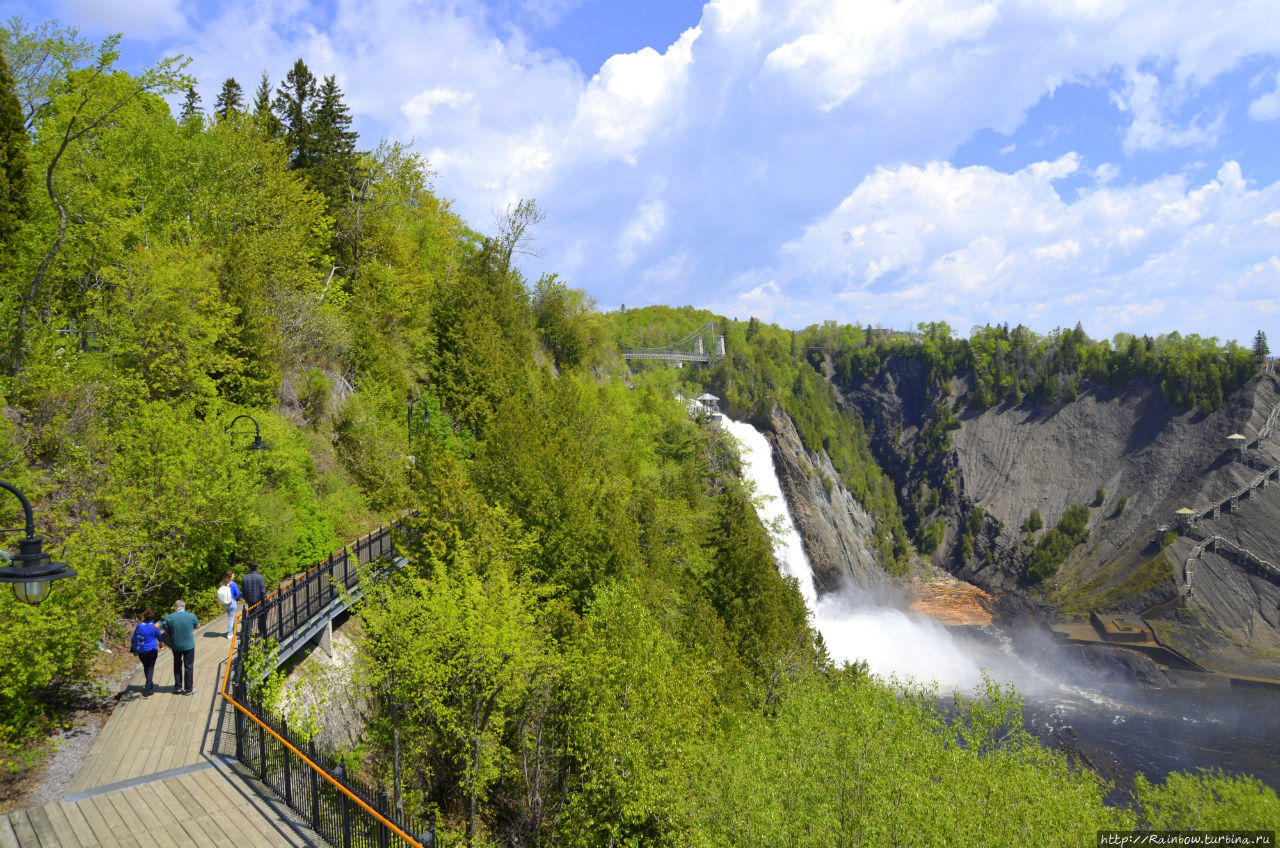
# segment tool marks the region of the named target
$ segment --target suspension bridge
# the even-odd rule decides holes
[[[641,348],[621,347],[621,354],[625,360],[649,360],[671,362],[708,364],[725,356],[725,334],[716,335],[714,322],[708,322],[682,339],[661,348]],[[715,339],[714,352],[708,352],[705,346],[707,336]]]

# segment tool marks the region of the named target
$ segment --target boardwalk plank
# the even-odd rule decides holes
[[[137,796],[133,804],[151,832],[161,832],[173,823],[173,816],[165,805],[160,796],[155,783],[149,783],[136,787],[132,792]]]
[[[230,784],[231,774],[206,772],[201,775],[204,792],[218,810],[218,817],[237,845],[253,844],[288,845],[294,844],[287,833],[291,832],[290,822],[275,814],[256,793],[238,794]]]
[[[123,823],[126,834],[142,834],[150,830],[139,807],[143,806],[138,797],[136,791],[126,790],[107,794],[100,797],[107,803],[110,804]]]
[[[170,790],[167,781],[148,784],[152,789],[159,804],[157,815],[161,814],[162,809],[165,820],[166,840],[179,848],[188,848],[199,844],[192,840],[183,829],[183,823],[189,819],[192,813],[184,808],[181,803]]]
[[[59,845],[69,848],[83,848],[83,843],[67,819],[62,803],[57,802],[46,804],[42,808],[56,836]]]
[[[57,805],[67,820],[83,848],[91,848],[98,845],[99,841],[93,831],[91,826],[77,805],[59,801]]]
[[[114,843],[110,828],[100,812],[90,799],[75,803],[76,809],[83,817],[98,843],[104,847]]]
[[[41,847],[61,845],[62,841],[55,829],[45,810],[39,807],[34,807],[26,810],[30,825]]]
[[[23,848],[39,848],[39,839],[31,823],[26,810],[16,810],[10,814],[10,821],[19,846]]]
[[[203,814],[182,823],[183,830],[199,845],[206,846],[212,845],[225,846],[229,848],[239,848],[220,831],[215,821],[208,814]]]
[[[167,784],[169,789],[178,801],[183,809],[187,811],[189,815],[195,816],[203,808],[198,799],[194,797],[184,784],[180,779],[169,781]]]
[[[11,815],[0,816],[0,848],[20,848],[18,837],[11,822]]]
[[[183,807],[181,803],[169,789],[167,781],[163,782],[156,782],[148,785],[158,804],[157,814],[169,822],[176,822],[184,820],[189,814]]]
[[[106,827],[109,834],[117,841],[120,837],[128,832],[128,827],[108,799],[104,796],[97,796],[86,799],[82,803],[96,810]]]

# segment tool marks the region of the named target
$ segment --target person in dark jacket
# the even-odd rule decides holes
[[[259,572],[259,564],[255,561],[251,561],[248,566],[249,571],[244,578],[243,595],[246,612],[264,601],[266,597],[266,586],[264,578]],[[259,609],[257,619],[259,632],[265,639],[266,635],[266,618]]]
[[[155,623],[155,616],[152,610],[148,609],[143,612],[142,620],[136,627],[136,632],[142,635],[141,649],[137,654],[143,666],[145,678],[145,683],[142,695],[147,696],[152,695],[154,690],[153,677],[154,667],[158,655],[160,639],[163,635],[161,630]]]
[[[265,580],[259,572],[258,562],[249,562],[249,573],[245,575],[242,589],[246,607],[251,607],[266,599],[266,589]]]
[[[184,601],[179,600],[174,603],[174,611],[163,619],[162,624],[166,632],[174,663],[175,694],[191,695],[195,692],[194,679],[194,659],[195,643],[194,632],[200,623],[195,615],[186,610]],[[186,684],[184,689],[184,670]]]

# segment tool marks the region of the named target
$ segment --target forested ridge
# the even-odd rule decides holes
[[[589,297],[552,276],[526,281],[517,263],[543,213],[531,200],[512,205],[487,236],[471,228],[433,191],[430,165],[396,141],[361,146],[337,83],[297,62],[274,87],[264,75],[251,101],[239,81],[225,80],[208,115],[178,60],[132,75],[117,68],[116,40],[90,45],[71,30],[12,22],[0,33],[0,268],[6,333],[0,475],[31,497],[47,547],[80,571],[36,608],[0,594],[0,739],[12,764],[38,754],[64,691],[87,678],[96,639],[121,632],[138,611],[184,598],[204,618],[214,613],[214,585],[231,558],[258,560],[269,583],[308,566],[378,522],[419,510],[408,566],[359,611],[367,688],[381,707],[360,748],[343,752],[349,767],[389,785],[391,704],[398,707],[408,812],[439,815],[446,844],[569,845],[1091,844],[1102,826],[1261,827],[1280,819],[1280,801],[1257,781],[1207,774],[1139,788],[1132,809],[1104,806],[1105,785],[1022,733],[1016,695],[994,688],[944,718],[929,695],[829,662],[794,585],[781,578],[724,434],[689,418],[673,392],[715,387],[743,415],[782,405],[808,445],[827,450],[844,482],[875,517],[885,568],[905,571],[913,551],[892,486],[874,462],[861,420],[839,406],[810,349],[841,342],[836,367],[850,368],[869,346],[861,328],[814,327],[800,334],[755,322],[723,322],[731,354],[708,370],[625,369],[616,343],[669,342],[714,317],[691,309],[596,311]],[[255,418],[270,451],[245,451],[254,434],[242,414]],[[186,97],[176,118],[163,97]]]

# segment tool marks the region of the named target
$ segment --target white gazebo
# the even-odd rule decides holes
[[[718,416],[720,412],[718,405],[719,398],[709,393],[704,393],[696,398],[700,413],[711,417]]]

